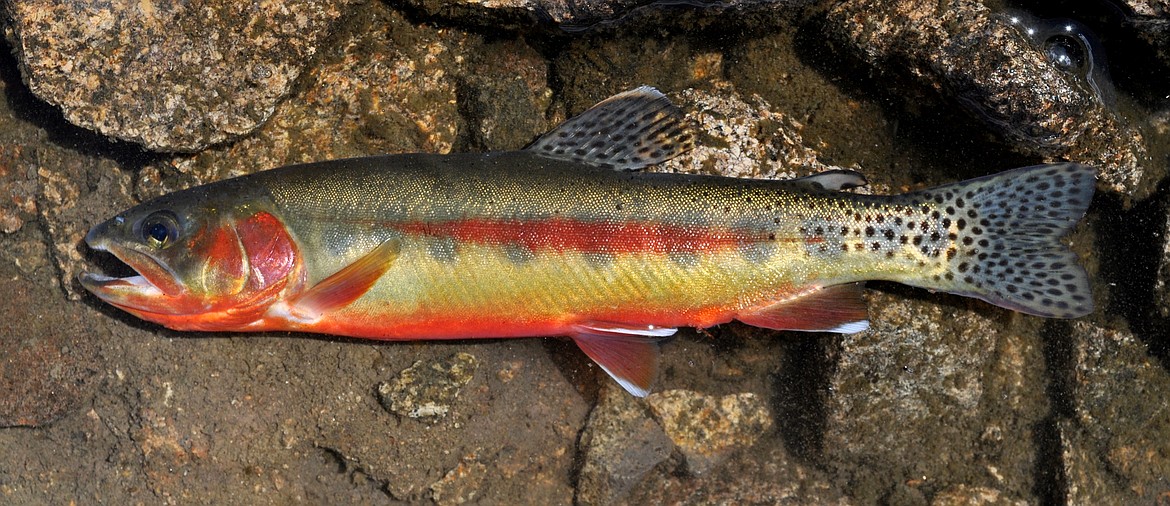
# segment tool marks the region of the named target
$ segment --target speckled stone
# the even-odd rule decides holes
[[[57,0],[32,0],[8,3],[7,11],[12,21],[8,35],[16,49],[24,80],[35,95],[61,109],[68,121],[110,137],[135,142],[157,151],[194,151],[247,134],[267,120],[324,40],[351,0],[315,0],[303,2],[243,2],[219,0],[195,3],[176,0],[111,0],[99,2],[69,2]]]
[[[852,482],[851,493],[860,503],[870,503],[909,484],[927,497],[959,485],[997,490],[1006,498],[1032,498],[1036,448],[1034,429],[1049,406],[1044,390],[1043,352],[1034,327],[1019,328],[990,317],[935,301],[929,304],[871,291],[869,297],[871,330],[842,336],[837,366],[830,381],[823,449],[826,466],[836,470],[837,478]],[[977,301],[952,297],[951,304],[982,304]],[[1036,325],[1037,319],[1015,319],[1018,325]]]
[[[647,403],[667,434],[684,456],[688,470],[691,474],[700,475],[708,472],[736,451],[750,447],[773,426],[772,416],[764,400],[752,392],[719,396],[712,396],[699,392],[684,390],[670,390],[648,396]]]
[[[1130,15],[1128,25],[1139,32],[1143,38],[1157,48],[1157,54],[1164,64],[1170,64],[1170,0],[1126,0],[1121,3],[1128,7]]]
[[[179,156],[146,167],[140,172],[135,193],[142,200],[183,188],[286,165],[350,157],[403,152],[450,153],[464,125],[458,107],[456,82],[465,74],[468,55],[479,47],[479,39],[462,32],[411,25],[401,14],[369,3],[353,16],[361,22],[347,24],[346,31],[338,34],[338,49],[322,56],[320,62],[303,77],[304,86],[278,106],[272,118],[254,134],[228,145],[213,146],[197,154]]]
[[[1154,284],[1155,305],[1161,317],[1166,318],[1170,318],[1170,213],[1167,213],[1161,235],[1162,241],[1160,258],[1159,259],[1159,269]]]
[[[419,361],[403,371],[394,379],[379,385],[378,390],[380,400],[384,408],[393,413],[411,418],[440,418],[446,416],[450,409],[450,404],[456,401],[462,388],[471,380],[480,362],[475,356],[467,353],[456,353],[445,360],[429,362]]]
[[[465,456],[457,466],[446,473],[441,479],[430,486],[431,498],[437,506],[453,506],[463,504],[476,504],[484,481],[488,478],[488,468],[479,459],[478,453],[472,453]]]
[[[406,3],[433,16],[455,18],[479,24],[488,24],[494,27],[501,24],[510,25],[554,24],[569,30],[585,29],[598,24],[623,21],[651,9],[663,10],[653,2],[645,0],[407,0]],[[766,8],[771,5],[790,10],[813,2],[809,0],[696,0],[685,3],[661,3],[675,9],[705,10],[723,13],[746,8]]]
[[[1164,400],[1170,395],[1170,373],[1147,353],[1147,346],[1129,332],[1103,328],[1087,322],[1073,323],[1073,358],[1075,365],[1073,380],[1074,418],[1061,424],[1061,437],[1064,471],[1068,484],[1065,500],[1067,504],[1087,504],[1107,502],[1135,504],[1151,504],[1165,500],[1170,492],[1170,420]]]
[[[18,145],[2,145],[0,149],[0,195],[10,196],[0,200],[0,232],[8,235],[21,229],[27,221],[32,219],[35,215],[37,208],[35,198],[35,177],[31,177],[32,168],[26,163],[27,159],[22,146]]]
[[[715,174],[733,177],[777,179],[795,178],[831,168],[817,160],[817,151],[806,145],[800,134],[802,124],[775,110],[757,94],[745,97],[738,93],[732,84],[725,81],[714,81],[712,90],[689,88],[680,92],[676,101],[683,109],[703,140],[689,152],[650,169],[656,171]],[[720,67],[721,59],[716,55],[710,55],[711,65]]]
[[[59,149],[43,149],[38,154],[38,166],[36,170],[38,190],[37,196],[39,217],[47,232],[53,260],[60,273],[60,285],[71,300],[79,300],[84,292],[76,281],[79,274],[86,269],[85,256],[87,250],[83,244],[83,238],[91,226],[132,205],[130,174],[117,170],[117,164],[110,159],[78,157]]]
[[[662,429],[650,416],[644,402],[631,396],[613,383],[606,383],[602,390],[601,398],[591,413],[583,431],[579,445],[583,460],[577,486],[577,502],[584,505],[603,504],[613,504],[623,498],[632,487],[639,483],[649,471],[669,457],[672,451],[672,443]]]
[[[1074,82],[1077,77],[1059,70],[1004,20],[996,18],[979,0],[950,0],[940,3],[918,2],[911,0],[848,0],[835,6],[828,17],[831,32],[838,34],[869,64],[890,69],[892,74],[915,79],[962,105],[1022,152],[1048,160],[1069,160],[1093,165],[1101,169],[1100,182],[1105,188],[1141,197],[1153,192],[1157,174],[1145,175],[1147,156],[1142,135],[1104,106],[1087,88]]]
[[[0,305],[0,376],[0,427],[25,426],[39,426],[53,421],[78,407],[92,371],[86,370],[88,357],[81,356],[90,350],[84,345],[82,350],[69,349],[82,325],[76,313],[63,311],[61,301],[50,305],[42,301],[57,293],[44,283],[36,283],[37,279],[13,276],[11,266],[2,266],[0,270],[0,293],[4,294],[5,302]]]
[[[461,85],[461,107],[469,121],[468,130],[472,150],[499,151],[521,149],[556,125],[547,115],[553,100],[553,91],[549,86],[547,61],[529,45],[510,41],[485,44],[482,55],[477,55]]]
[[[943,490],[936,494],[930,502],[930,506],[1026,506],[1032,503],[1028,499],[1008,497],[998,489],[982,486],[957,485]]]

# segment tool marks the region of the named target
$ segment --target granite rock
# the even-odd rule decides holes
[[[579,31],[605,24],[618,23],[645,24],[648,18],[658,19],[681,10],[702,11],[709,16],[728,15],[738,12],[763,9],[790,12],[814,3],[810,0],[695,0],[683,3],[654,0],[407,0],[407,4],[432,16],[456,19],[482,25],[516,27],[539,25],[549,25],[569,31]]]
[[[1164,0],[1126,0],[1118,3],[1124,4],[1128,8],[1129,14],[1128,24],[1140,33],[1142,38],[1154,46],[1163,65],[1170,65],[1170,1]]]
[[[1021,152],[1047,160],[1071,160],[1096,166],[1101,170],[1100,184],[1108,189],[1142,198],[1151,194],[1164,169],[1145,174],[1150,167],[1142,134],[1105,106],[1076,76],[1060,70],[1005,20],[996,16],[979,0],[951,0],[939,4],[899,0],[866,1],[850,0],[835,5],[828,16],[829,31],[846,42],[868,65],[891,70],[892,75],[912,79],[964,107]]]
[[[1160,236],[1162,244],[1159,249],[1158,270],[1154,282],[1154,303],[1159,316],[1164,319],[1170,318],[1170,212],[1167,212]]]
[[[20,144],[4,145],[0,150],[0,195],[9,196],[0,200],[0,232],[10,234],[19,230],[29,221],[35,218],[37,209],[35,196],[36,183],[35,172],[31,164],[25,163],[27,159],[24,149]]]
[[[1170,373],[1146,352],[1146,345],[1129,332],[1105,328],[1086,322],[1073,323],[1073,418],[1061,424],[1062,463],[1067,485],[1064,498],[1070,505],[1118,501],[1124,503],[1154,503],[1170,497],[1170,419],[1161,400],[1170,396]]]
[[[1016,320],[1013,325],[981,313],[1005,313],[988,307],[979,312],[961,308],[968,300],[953,300],[960,308],[944,304],[926,304],[871,291],[871,330],[842,337],[837,368],[831,380],[823,445],[824,463],[855,484],[850,494],[864,503],[892,493],[909,482],[927,498],[957,485],[995,489],[1007,497],[1027,498],[1032,494],[1035,442],[1032,431],[1049,404],[1041,386],[1045,383],[1044,370],[1035,366],[1044,359],[1032,322]]]
[[[806,144],[800,134],[803,125],[774,108],[758,95],[741,96],[729,82],[716,80],[710,90],[688,88],[680,92],[677,102],[687,113],[688,118],[697,130],[701,139],[691,151],[649,170],[689,173],[719,174],[724,176],[775,179],[795,178],[831,168],[817,160],[817,152]]]
[[[431,498],[438,506],[452,506],[462,504],[476,504],[485,481],[488,477],[488,467],[480,461],[479,453],[473,452],[465,456],[457,466],[449,471],[438,481],[430,485]]]
[[[173,0],[78,2],[37,0],[8,3],[9,37],[15,47],[25,82],[38,97],[60,108],[70,122],[113,138],[134,142],[156,151],[195,151],[245,135],[266,121],[289,91],[349,4],[349,0],[320,0],[292,3],[243,3],[232,1],[186,2]]]
[[[758,396],[750,392],[723,396],[711,396],[698,392],[683,390],[671,390],[649,395],[646,402],[666,433],[684,457],[688,471],[696,476],[707,473],[737,451],[750,447],[773,427],[773,418],[764,401]]]
[[[143,200],[187,187],[290,164],[387,153],[416,152],[449,153],[465,128],[458,107],[457,81],[465,71],[469,53],[480,46],[478,38],[461,32],[411,24],[399,13],[371,4],[359,7],[353,16],[361,22],[351,23],[339,34],[336,48],[322,55],[317,65],[304,76],[304,89],[278,105],[271,119],[254,134],[229,145],[214,146],[193,155],[178,156],[148,165],[140,172],[134,194]]]
[[[581,504],[613,504],[621,499],[653,468],[670,457],[673,445],[661,426],[650,417],[645,402],[631,396],[615,384],[606,383],[601,390],[601,397],[589,416],[578,446],[583,459],[578,479],[576,501]]]

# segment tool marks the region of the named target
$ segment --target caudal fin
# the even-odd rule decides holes
[[[1039,316],[1058,318],[1076,318],[1094,311],[1088,276],[1073,252],[1060,241],[1070,231],[1084,214],[1094,193],[1096,169],[1073,162],[1020,168],[994,175],[938,187],[910,194],[916,198],[937,203],[953,221],[957,230],[953,254],[949,256],[948,273],[936,288],[957,294],[979,298],[999,306]]]

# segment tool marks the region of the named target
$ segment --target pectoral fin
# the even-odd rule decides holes
[[[786,330],[849,333],[861,332],[868,328],[867,307],[861,296],[863,291],[861,283],[852,283],[815,288],[767,305],[747,311],[736,316],[739,321],[750,325],[777,330]]]
[[[579,347],[629,393],[638,397],[644,397],[650,392],[650,386],[657,374],[660,338],[672,336],[678,329],[649,326],[633,326],[618,324],[597,322],[575,325],[571,336]]]
[[[388,239],[359,259],[318,283],[299,296],[290,304],[295,314],[309,320],[320,318],[325,313],[348,305],[366,293],[389,268],[400,253],[400,241],[396,239]]]

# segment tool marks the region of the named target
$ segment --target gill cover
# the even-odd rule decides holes
[[[254,212],[243,218],[208,216],[181,216],[169,210],[136,213],[132,210],[94,228],[85,238],[91,248],[110,252],[137,272],[138,276],[118,278],[88,273],[81,275],[81,284],[100,298],[139,317],[178,330],[235,330],[259,319],[296,274],[298,263],[297,250],[283,223],[269,212]]]

